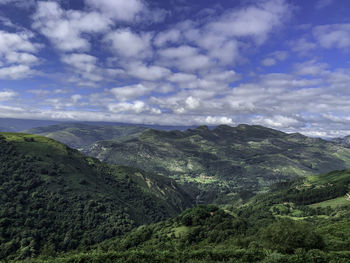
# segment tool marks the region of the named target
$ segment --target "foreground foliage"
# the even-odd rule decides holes
[[[106,239],[124,234],[139,225],[163,220],[176,215],[182,210],[190,205],[188,196],[179,189],[173,180],[159,176],[150,175],[136,169],[106,165],[95,159],[83,156],[81,153],[53,140],[38,136],[21,134],[3,133],[0,137],[0,259],[23,259],[37,256],[41,253],[68,251],[100,242]]]
[[[310,198],[316,202],[324,200],[327,186],[335,186],[339,184],[349,187],[350,171],[338,171],[329,174],[325,174],[308,179],[301,179],[293,182],[274,185],[272,192],[253,197],[249,202],[242,206],[231,206],[220,207],[213,205],[202,205],[186,210],[175,218],[154,224],[141,226],[125,235],[105,241],[97,245],[67,254],[63,254],[52,257],[49,253],[43,254],[32,262],[60,262],[64,263],[89,262],[205,262],[247,262],[275,263],[279,262],[294,263],[304,262],[309,263],[344,263],[350,261],[350,201],[340,206],[330,207],[317,206],[318,202],[308,206],[301,201]],[[305,198],[298,198],[299,194]],[[321,189],[315,194],[316,189]],[[340,190],[339,195],[343,194]]]

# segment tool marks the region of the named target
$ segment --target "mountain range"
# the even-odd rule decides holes
[[[187,190],[189,194],[205,203],[217,202],[222,203],[240,198],[250,192],[257,192],[267,190],[271,184],[281,181],[285,181],[300,176],[305,176],[343,169],[350,167],[350,149],[336,142],[307,137],[300,134],[289,134],[261,126],[241,125],[234,127],[223,125],[211,129],[206,126],[201,126],[194,129],[166,131],[150,129],[140,127],[114,126],[106,127],[75,124],[67,124],[29,130],[28,132],[47,136],[60,141],[72,147],[79,148],[83,153],[108,163],[136,167],[148,172],[160,174],[174,179]]]

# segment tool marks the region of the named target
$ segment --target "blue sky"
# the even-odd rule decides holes
[[[108,121],[169,125],[214,125],[223,124],[236,125],[240,123],[258,124],[290,132],[300,132],[311,136],[332,137],[350,134],[350,15],[350,1],[330,0],[280,0],[242,1],[225,0],[219,1],[205,0],[78,0],[44,1],[0,0],[0,117],[69,120]]]

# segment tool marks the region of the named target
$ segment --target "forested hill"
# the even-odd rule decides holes
[[[86,157],[79,152],[51,139],[35,135],[7,133],[0,133],[0,259],[21,259],[38,255],[41,250],[48,248],[55,251],[66,251],[100,242],[108,238],[120,235],[139,225],[159,221],[176,215],[185,208],[191,205],[191,200],[177,185],[172,179],[150,174],[132,168],[115,166],[104,164],[94,158]]]
[[[301,176],[306,176],[350,167],[350,150],[336,143],[316,138],[311,138],[298,134],[289,134],[260,126],[241,125],[234,127],[221,125],[212,130],[205,126],[183,131],[173,131],[169,132],[149,129],[145,131],[139,136],[130,139],[100,141],[84,148],[83,152],[106,162],[137,167],[145,170],[170,176],[182,184],[192,189],[197,188],[201,190],[195,193],[201,195],[201,199],[208,202],[219,199],[225,203],[225,197],[221,197],[216,193],[237,193],[248,190],[256,191],[267,188],[273,183]]]
[[[129,262],[146,263],[150,262],[193,263],[209,262],[272,263],[343,263],[350,262],[350,232],[349,213],[350,203],[345,194],[349,192],[350,176],[350,170],[333,172],[301,179],[292,182],[276,184],[270,192],[255,196],[242,206],[229,206],[221,207],[210,205],[201,205],[185,211],[178,216],[163,222],[140,227],[121,237],[113,238],[84,251],[79,251],[53,258],[48,250],[39,259],[32,262],[53,263],[89,262],[94,263],[117,262]]]

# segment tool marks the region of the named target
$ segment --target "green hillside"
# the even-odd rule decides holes
[[[288,134],[275,130],[259,126],[240,125],[236,127],[222,125],[211,130],[204,126],[182,132],[178,131],[172,131],[168,132],[155,130],[146,130],[139,136],[130,139],[107,141],[100,141],[84,148],[83,152],[109,163],[137,167],[144,170],[169,176],[186,187],[203,202],[211,202],[215,200],[221,204],[240,197],[239,192],[245,195],[247,191],[254,191],[267,190],[270,185],[276,182],[289,180],[298,176],[307,176],[337,170],[345,169],[350,167],[350,150],[338,144],[320,139],[307,137],[300,134]]]
[[[127,232],[139,225],[159,221],[176,215],[191,204],[191,200],[177,185],[173,180],[161,176],[149,174],[137,169],[104,164],[94,158],[86,157],[79,152],[51,139],[35,135],[8,133],[0,133],[0,259],[21,259],[38,255],[44,248],[59,252],[84,247]]]
[[[40,135],[48,137],[61,142],[71,147],[76,148],[81,148],[89,145],[98,141],[122,138],[132,138],[140,134],[148,128],[143,127],[133,126],[109,126],[95,125],[79,123],[64,123],[60,124],[35,128],[24,131],[27,133]]]
[[[350,222],[349,218],[350,201],[340,206],[334,207],[314,207],[307,205],[338,197],[349,191],[350,179],[350,171],[338,171],[339,178],[334,177],[334,173],[315,176],[312,184],[307,178],[301,178],[293,182],[276,184],[270,192],[253,197],[246,203],[240,206],[230,206],[220,207],[212,205],[201,205],[185,211],[173,219],[146,226],[142,226],[123,236],[105,241],[84,251],[77,251],[54,258],[46,253],[34,262],[50,263],[55,262],[69,263],[76,262],[90,262],[95,263],[114,262],[226,262],[297,263],[301,262],[310,263],[344,263],[350,261]]]

